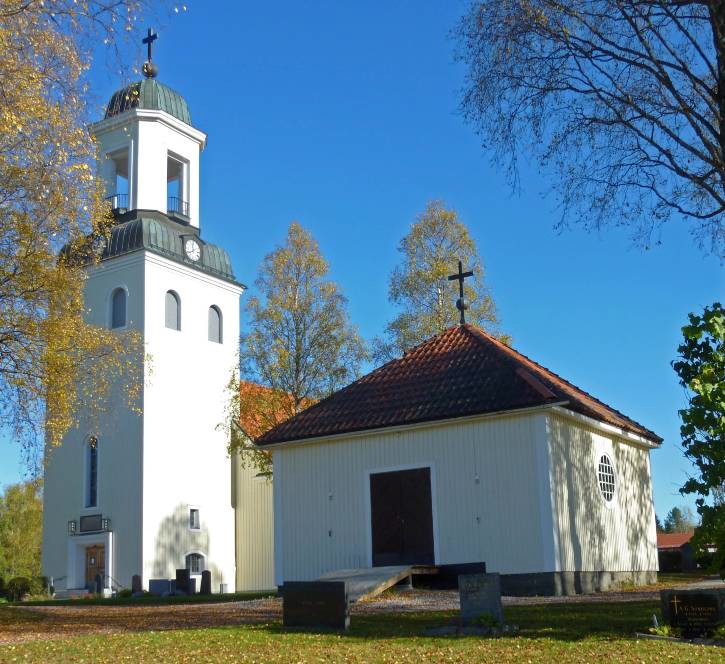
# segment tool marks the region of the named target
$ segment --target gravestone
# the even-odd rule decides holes
[[[211,572],[208,570],[204,570],[201,575],[200,594],[205,595],[211,595]]]
[[[485,616],[489,616],[501,626],[503,625],[503,614],[501,601],[500,576],[497,572],[490,574],[465,574],[459,575],[458,580],[461,614],[461,619],[464,624],[470,624],[485,620]]]
[[[141,576],[139,575],[133,575],[132,580],[131,589],[132,593],[141,593],[142,589]]]
[[[149,582],[149,594],[157,596],[167,596],[175,593],[175,581],[167,579],[151,579]]]
[[[662,612],[665,619],[671,627],[680,629],[684,638],[705,638],[711,636],[718,626],[725,623],[725,587],[715,587],[711,588],[685,589],[669,589],[660,591]]]
[[[345,581],[313,581],[311,582],[287,582],[282,586],[283,604],[283,626],[288,627],[329,628],[341,630],[348,630],[350,622],[349,603]]]
[[[186,595],[190,594],[190,581],[191,581],[189,569],[176,569],[176,592],[186,594]]]

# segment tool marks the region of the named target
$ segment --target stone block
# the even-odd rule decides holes
[[[503,615],[501,599],[501,589],[500,576],[497,572],[492,574],[463,574],[458,577],[458,581],[462,623],[468,624],[480,621],[487,616],[496,621],[499,626],[503,624]]]
[[[288,627],[325,628],[344,630],[349,629],[349,603],[345,581],[314,581],[312,582],[287,582],[282,586],[283,606],[283,626]]]
[[[211,595],[211,571],[207,570],[204,570],[201,575],[200,594],[203,595]]]

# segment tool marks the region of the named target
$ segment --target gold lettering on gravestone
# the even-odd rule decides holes
[[[715,627],[718,621],[718,606],[716,598],[707,596],[687,595],[679,596],[675,594],[671,596],[669,604],[672,625],[683,629],[686,634],[695,635],[704,635]]]

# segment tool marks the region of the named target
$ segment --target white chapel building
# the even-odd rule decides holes
[[[560,595],[603,590],[622,582],[647,583],[655,581],[658,563],[649,453],[663,442],[656,434],[472,325],[461,325],[448,329],[258,437],[256,443],[273,455],[276,582],[313,580],[330,571],[388,565],[454,566],[486,562],[487,571],[500,573],[504,595]]]
[[[271,487],[267,478],[258,478],[227,455],[227,435],[217,426],[225,420],[225,387],[237,363],[240,296],[244,288],[234,275],[227,251],[204,240],[200,223],[199,168],[207,136],[193,125],[185,98],[154,79],[155,66],[144,65],[146,78],[113,94],[103,119],[89,127],[100,147],[100,170],[117,220],[99,264],[89,267],[84,298],[91,323],[112,329],[140,331],[147,355],[140,415],[127,409],[122,398],[101,425],[85,425],[83,416],[58,449],[48,450],[44,490],[42,572],[53,579],[56,589],[67,592],[88,587],[99,574],[106,590],[131,587],[133,575],[140,575],[144,589],[153,578],[174,578],[176,568],[188,568],[194,577],[210,569],[214,592],[272,588]],[[234,515],[241,500],[244,504],[238,522]]]

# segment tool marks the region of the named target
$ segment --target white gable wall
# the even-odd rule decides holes
[[[556,555],[559,570],[594,571],[657,571],[656,533],[648,448],[627,442],[613,435],[606,435],[582,423],[560,415],[551,415],[548,419],[555,527],[558,544]],[[607,454],[614,463],[618,490],[611,505],[605,503],[598,486],[597,467],[601,454]]]
[[[503,573],[553,571],[553,535],[541,528],[541,502],[549,503],[548,472],[541,472],[541,464],[546,462],[546,440],[542,413],[494,418],[340,438],[333,442],[275,448],[274,462],[276,582],[313,579],[333,569],[368,567],[371,563],[369,473],[389,470],[430,466],[437,565],[486,561],[489,570]]]

